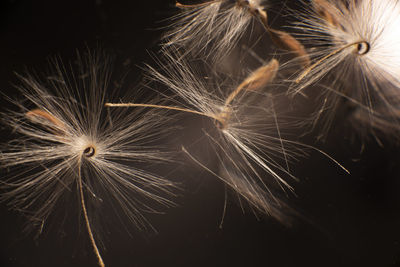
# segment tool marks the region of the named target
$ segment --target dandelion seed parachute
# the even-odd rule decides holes
[[[305,66],[309,66],[309,58],[302,44],[286,32],[272,28],[268,23],[268,18],[266,9],[268,1],[258,0],[213,0],[191,5],[185,5],[177,2],[176,6],[184,10],[179,14],[171,19],[176,21],[171,25],[173,29],[165,34],[163,49],[173,48],[172,50],[180,48],[194,56],[202,55],[206,58],[210,58],[215,62],[225,58],[237,45],[239,41],[250,27],[254,25],[255,20],[261,27],[260,29],[269,35],[271,41],[279,48],[289,52],[296,57],[299,63]],[[255,29],[251,28],[251,32]]]
[[[4,146],[0,155],[1,166],[10,170],[6,180],[2,182],[1,188],[4,192],[0,199],[7,202],[12,208],[23,212],[34,222],[45,224],[59,202],[63,199],[77,196],[81,204],[82,212],[93,248],[101,266],[104,265],[95,241],[101,236],[93,228],[100,216],[102,207],[109,206],[117,214],[104,216],[100,218],[127,216],[130,222],[142,229],[151,227],[142,213],[158,211],[149,203],[165,206],[174,204],[167,198],[172,197],[173,183],[135,166],[142,162],[158,162],[168,160],[167,155],[154,146],[154,141],[165,133],[167,118],[161,119],[161,113],[154,111],[144,112],[141,108],[127,114],[122,110],[113,110],[110,115],[104,108],[104,98],[111,79],[110,60],[102,53],[90,53],[83,57],[78,54],[77,67],[65,68],[59,60],[52,61],[52,73],[43,80],[32,75],[20,76],[22,84],[18,88],[26,99],[23,103],[14,102],[20,110],[2,114],[2,120],[5,125],[13,129],[16,139]]]
[[[229,52],[237,43],[240,38],[257,17],[261,17],[266,20],[267,15],[263,8],[265,5],[263,0],[252,0],[248,1],[242,0],[214,0],[192,5],[184,5],[177,2],[177,7],[181,8],[183,11],[172,19],[176,20],[172,25],[173,29],[165,35],[166,41],[164,45],[166,47],[173,46],[184,47],[186,51],[191,52],[196,55],[201,53],[207,56],[211,56],[215,59],[218,59]]]
[[[210,118],[214,121],[214,128],[202,128],[203,136],[207,138],[209,144],[220,164],[219,171],[214,170],[208,166],[196,155],[190,152],[190,147],[183,147],[183,151],[195,162],[209,172],[223,181],[230,188],[250,204],[255,211],[268,214],[287,225],[288,221],[284,213],[278,207],[284,208],[283,202],[276,195],[276,189],[285,191],[293,189],[283,176],[289,176],[287,169],[280,164],[278,159],[290,161],[302,153],[293,144],[284,140],[280,136],[280,129],[281,125],[276,122],[276,115],[271,98],[262,94],[260,90],[269,84],[275,76],[279,63],[274,60],[250,74],[242,83],[236,85],[232,83],[220,85],[208,74],[206,79],[202,79],[203,75],[195,72],[188,62],[182,60],[178,61],[179,55],[170,53],[165,55],[166,59],[163,63],[163,73],[150,67],[150,78],[171,89],[178,97],[172,106],[157,106],[160,108],[186,112]],[[157,107],[144,104],[129,103],[113,104],[108,102],[107,106],[147,106],[152,109]]]
[[[311,11],[308,10],[299,15],[301,21],[296,28],[303,30],[303,34],[299,36],[309,48],[309,55],[314,63],[297,77],[293,92],[299,92],[312,85],[323,84],[331,89],[325,93],[325,107],[332,115],[340,104],[343,96],[350,99],[365,116],[369,117],[371,122],[375,116],[398,119],[400,80],[400,53],[397,49],[400,45],[400,2],[396,0],[348,0],[342,1],[320,0],[314,0]],[[373,122],[369,125],[379,125]]]

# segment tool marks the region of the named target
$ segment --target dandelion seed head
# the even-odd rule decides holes
[[[320,52],[311,53],[315,57],[322,56],[347,45],[355,44],[354,46],[350,46],[323,62],[311,76],[322,76],[336,65],[347,60],[355,60],[355,67],[360,68],[366,78],[371,80],[371,76],[378,80],[382,80],[379,75],[386,77],[386,80],[398,84],[399,79],[397,74],[400,70],[400,52],[396,48],[400,43],[400,3],[396,0],[375,1],[371,0],[353,1],[355,0],[346,0],[345,4],[335,1],[327,1],[326,11],[331,13],[337,23],[332,23],[320,16],[316,10],[303,16],[304,23],[300,24],[302,29],[306,31],[303,40],[310,43],[316,42],[317,47],[313,47]],[[361,56],[361,57],[352,58],[350,54]]]
[[[233,82],[217,83],[208,72],[207,79],[186,61],[181,60],[176,64],[178,55],[170,53],[165,55],[167,59],[159,65],[166,66],[162,68],[162,72],[149,66],[149,74],[152,79],[172,90],[178,97],[172,106],[185,108],[187,111],[209,117],[214,123],[214,129],[205,128],[201,130],[206,138],[220,165],[220,173],[212,170],[198,159],[196,155],[191,154],[190,149],[184,148],[184,152],[195,162],[220,179],[242,198],[248,201],[255,210],[268,214],[280,220],[283,215],[274,207],[279,206],[280,201],[274,197],[273,188],[278,187],[282,189],[291,191],[292,187],[282,176],[287,175],[292,177],[285,168],[279,164],[277,158],[284,161],[295,157],[296,153],[291,150],[291,145],[283,146],[284,140],[279,137],[279,126],[275,119],[275,110],[270,102],[272,98],[261,93],[254,87],[257,85],[262,88],[266,83],[259,83],[254,77],[246,79],[241,83],[236,84]],[[253,75],[259,75],[259,71],[254,71]],[[272,61],[271,66],[276,66],[276,62]],[[267,197],[258,198],[265,193]]]
[[[142,163],[164,162],[169,160],[169,156],[158,143],[160,136],[167,133],[169,118],[161,116],[163,112],[138,110],[108,110],[104,108],[106,90],[109,86],[111,77],[110,59],[102,53],[89,52],[84,56],[78,55],[77,63],[69,68],[56,59],[51,63],[51,75],[43,76],[28,74],[20,77],[22,83],[18,88],[24,97],[25,101],[14,101],[20,111],[11,111],[3,114],[2,119],[3,124],[14,131],[15,139],[3,145],[0,157],[1,167],[10,170],[3,179],[1,200],[8,202],[11,207],[23,212],[31,220],[46,223],[58,203],[70,197],[76,197],[76,189],[81,180],[83,193],[88,204],[87,213],[90,221],[98,216],[103,209],[94,209],[90,207],[101,207],[115,213],[115,217],[121,219],[125,226],[132,224],[141,229],[153,229],[145,217],[144,212],[158,212],[161,206],[170,206],[174,204],[169,198],[173,196],[174,183],[144,169]],[[95,237],[100,237],[101,233],[94,232]],[[101,226],[102,222],[92,222]]]
[[[172,28],[164,37],[165,39],[164,48],[173,47],[172,49],[176,49],[176,47],[184,47],[185,51],[194,55],[204,55],[213,59],[216,61],[222,58],[232,50],[248,28],[257,16],[261,15],[266,17],[266,12],[264,11],[265,1],[253,0],[248,1],[240,0],[233,1],[225,0],[219,0],[215,1],[211,1],[196,5],[190,6],[181,5],[182,11],[180,14],[173,18],[174,22],[171,26]]]
[[[399,31],[400,21],[400,6],[398,1],[394,0],[377,1],[367,0],[361,1],[348,1],[348,7],[339,4],[338,11],[334,13],[339,15],[337,19],[339,26],[329,25],[329,32],[336,41],[338,46],[342,44],[350,44],[360,41],[364,41],[356,45],[356,50],[358,55],[367,55],[359,59],[364,61],[360,64],[375,65],[377,69],[381,69],[387,73],[393,73],[391,67],[396,66],[396,70],[398,71],[400,59],[400,53],[395,48],[400,42]]]
[[[398,96],[393,97],[393,92],[400,90],[400,52],[397,48],[400,44],[400,2],[396,0],[384,0],[380,1],[368,0],[357,1],[353,0],[340,1],[322,0],[314,0],[312,11],[306,10],[300,17],[301,21],[297,26],[304,32],[298,36],[309,48],[309,53],[314,64],[300,73],[296,80],[294,92],[298,92],[311,85],[325,84],[331,88],[330,92],[324,91],[327,99],[331,106],[330,110],[336,109],[339,105],[338,98],[344,97],[353,99],[363,109],[368,109],[371,115],[379,109],[383,116],[397,117],[398,101]],[[385,109],[380,107],[385,105]]]

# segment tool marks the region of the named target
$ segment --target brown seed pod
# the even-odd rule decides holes
[[[310,65],[310,58],[303,45],[296,39],[290,34],[283,31],[273,29],[268,27],[267,29],[270,36],[275,45],[283,49],[293,53],[298,56],[302,66],[306,67]]]

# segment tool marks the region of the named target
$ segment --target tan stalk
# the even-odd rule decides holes
[[[78,163],[78,184],[80,195],[81,205],[85,221],[91,244],[93,248],[95,254],[98,260],[98,263],[100,267],[105,267],[105,265],[95,241],[92,230],[90,224],[88,216],[84,198],[82,181],[81,168],[81,159]]]
[[[225,124],[225,120],[223,119],[219,116],[211,114],[208,114],[201,112],[189,109],[171,106],[157,105],[151,104],[131,103],[106,103],[105,106],[108,107],[141,107],[154,108],[172,110],[195,114],[206,117],[216,120],[222,124]]]
[[[237,96],[243,89],[254,91],[265,86],[272,81],[275,77],[279,67],[279,63],[276,59],[272,59],[268,64],[261,67],[256,70],[252,73],[233,91],[227,98],[225,102],[225,106],[229,106],[230,104]]]
[[[352,43],[351,43],[344,46],[335,50],[327,55],[323,57],[303,71],[301,75],[297,78],[295,82],[298,83],[300,83],[304,78],[306,76],[316,67],[322,63],[326,60],[333,56],[350,47],[355,46],[362,44],[365,44],[366,46],[370,46],[369,45],[366,41],[360,41]]]
[[[95,241],[91,228],[88,216],[84,198],[82,181],[81,170],[81,158],[78,163],[78,185],[80,196],[80,200],[87,229],[92,246],[95,254],[98,259],[98,263],[100,267],[106,267],[103,261]],[[29,111],[25,114],[28,118],[33,119],[38,118],[46,120],[58,128],[54,129],[55,134],[61,135],[63,133],[59,133],[59,129],[65,131],[65,125],[58,119],[49,113],[43,110],[37,109]]]
[[[227,122],[231,114],[231,111],[229,107],[230,103],[236,98],[239,93],[245,89],[248,90],[254,91],[266,85],[272,81],[275,77],[279,67],[279,63],[276,59],[272,59],[268,64],[259,68],[248,76],[227,98],[225,102],[224,106],[221,111],[217,114],[208,114],[201,112],[189,109],[171,106],[149,104],[133,103],[106,103],[105,106],[108,107],[140,107],[155,108],[173,110],[185,112],[207,117],[211,118],[217,121],[222,129],[226,128]]]
[[[261,67],[256,70],[241,83],[242,86],[246,88],[246,90],[255,91],[263,87],[273,81],[275,78],[279,68],[279,64],[278,60],[274,59],[272,59],[269,63]]]

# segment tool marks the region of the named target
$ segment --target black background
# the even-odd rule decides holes
[[[378,145],[373,139],[365,141],[365,149],[361,152],[361,144],[357,139],[349,138],[339,127],[333,130],[326,142],[314,144],[312,137],[305,141],[326,151],[350,170],[351,175],[347,175],[331,162],[317,153],[311,153],[310,158],[300,160],[294,168],[294,175],[302,179],[295,185],[297,197],[291,197],[290,203],[305,219],[295,219],[294,226],[287,228],[270,219],[263,217],[258,218],[250,212],[243,213],[235,201],[229,202],[223,227],[219,229],[224,201],[224,187],[215,179],[208,176],[196,167],[188,166],[190,171],[177,173],[187,180],[186,190],[178,200],[179,207],[170,209],[163,215],[149,215],[149,219],[157,230],[157,234],[135,231],[130,237],[121,230],[103,234],[106,248],[102,253],[107,266],[322,266],[400,266],[400,204],[399,159],[398,146],[383,138],[383,146]],[[74,58],[75,51],[100,46],[116,56],[120,65],[131,69],[130,75],[139,77],[140,66],[151,58],[146,50],[156,50],[158,41],[166,22],[162,20],[174,14],[174,2],[166,0],[150,1],[99,0],[95,1],[45,1],[3,0],[0,4],[0,91],[6,95],[13,97],[17,95],[12,85],[18,81],[13,72],[22,73],[27,68],[39,71],[46,66],[48,57],[58,55],[69,60]],[[68,218],[65,229],[58,229],[58,221],[53,221],[51,230],[37,239],[23,232],[24,218],[1,203],[0,208],[0,266],[95,266],[96,262],[84,229],[75,218]],[[1,106],[8,106],[7,102],[2,97]],[[2,140],[7,140],[3,133]]]

